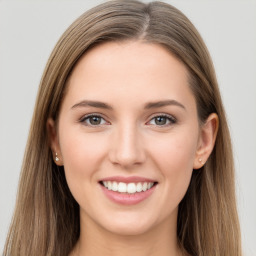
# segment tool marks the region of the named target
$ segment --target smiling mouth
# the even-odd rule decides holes
[[[156,182],[133,182],[127,183],[115,181],[100,181],[100,184],[106,188],[107,189],[116,192],[127,194],[133,194],[138,193],[145,192],[150,189],[158,183]]]

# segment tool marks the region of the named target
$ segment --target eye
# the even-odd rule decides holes
[[[173,117],[169,115],[160,115],[153,117],[148,123],[148,124],[158,126],[166,126],[176,123],[176,119]]]
[[[107,124],[109,123],[102,117],[98,115],[88,115],[84,117],[79,121],[82,123],[83,123],[88,126],[98,126],[102,125]]]

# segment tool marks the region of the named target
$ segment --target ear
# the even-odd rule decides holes
[[[62,157],[60,148],[58,136],[57,131],[57,127],[56,123],[52,118],[48,118],[47,123],[47,129],[49,141],[50,146],[52,151],[53,159],[56,164],[56,165],[61,166],[63,165]]]
[[[194,161],[193,169],[198,169],[202,167],[205,163],[210,155],[214,147],[218,129],[219,125],[219,121],[218,117],[216,113],[211,113],[213,114],[210,114],[205,123],[201,127],[199,136],[198,145]]]

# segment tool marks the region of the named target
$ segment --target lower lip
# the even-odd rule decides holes
[[[104,193],[110,200],[118,204],[127,205],[134,205],[139,203],[147,199],[152,194],[155,189],[156,185],[144,192],[137,192],[133,194],[125,193],[121,193],[110,190],[101,185],[99,186],[101,186]]]

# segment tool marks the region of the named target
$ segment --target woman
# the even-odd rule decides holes
[[[4,255],[129,255],[241,255],[240,235],[234,191],[234,172],[230,137],[214,71],[209,54],[199,34],[187,18],[172,6],[159,2],[145,4],[135,1],[111,1],[94,8],[84,14],[71,25],[58,42],[47,64],[40,86],[23,165],[15,213],[6,244]]]

